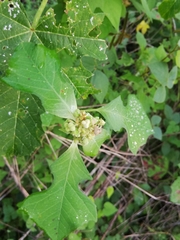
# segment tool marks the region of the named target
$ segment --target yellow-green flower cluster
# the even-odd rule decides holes
[[[84,111],[78,109],[73,113],[75,120],[69,119],[66,120],[64,126],[67,133],[72,135],[74,137],[74,141],[83,145],[84,145],[88,144],[90,140],[91,140],[97,135],[101,133],[102,126],[105,124],[104,120],[98,117],[94,117],[90,114]]]

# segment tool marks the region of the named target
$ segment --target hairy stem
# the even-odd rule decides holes
[[[40,18],[44,10],[44,9],[46,6],[48,0],[42,0],[41,5],[39,7],[38,11],[37,11],[32,24],[32,28],[35,29],[36,28]]]

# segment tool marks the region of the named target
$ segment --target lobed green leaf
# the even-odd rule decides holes
[[[41,44],[51,49],[56,49],[57,52],[65,48],[72,54],[76,54],[90,56],[102,60],[106,59],[105,51],[107,46],[104,40],[99,39],[90,37],[88,34],[90,30],[94,29],[97,25],[102,23],[103,16],[98,14],[93,14],[88,7],[88,4],[82,5],[84,4],[84,0],[79,3],[79,5],[81,8],[80,14],[72,21],[77,21],[81,24],[83,24],[83,29],[88,29],[84,27],[84,22],[82,22],[82,16],[87,15],[88,19],[85,22],[89,21],[88,30],[85,36],[83,32],[76,34],[73,29],[77,29],[75,25],[70,21],[68,26],[66,28],[60,25],[56,26],[55,15],[53,9],[49,9],[44,16],[41,17],[36,29],[33,29],[19,0],[13,1],[4,0],[3,2],[0,2],[0,28],[2,32],[0,35],[0,49],[2,49],[2,53],[0,53],[0,60],[1,74],[4,74],[4,72],[7,68],[7,64],[10,57],[13,53],[15,48],[22,42],[32,42],[37,44]],[[75,5],[76,2],[75,0],[67,4],[68,8],[72,6],[69,4]],[[76,10],[74,7],[71,11],[75,16]],[[93,17],[94,21],[90,29],[91,22],[90,19]],[[82,7],[86,5],[86,9]]]
[[[0,83],[0,143],[1,141],[0,155],[28,155],[32,153],[32,151],[40,145],[40,141],[39,141],[41,137],[43,132],[41,126],[40,113],[42,111],[39,99],[31,94],[24,93],[15,90],[1,82]]]
[[[78,187],[78,183],[84,180],[91,178],[84,164],[79,152],[76,144],[73,142],[69,149],[62,155],[50,166],[52,172],[54,176],[54,180],[51,186],[48,190],[38,193],[33,194],[24,201],[21,207],[21,210],[25,211],[29,216],[32,219],[37,223],[39,227],[43,229],[48,235],[51,239],[56,240],[60,240],[67,236],[71,232],[86,223],[90,221],[96,221],[96,209],[94,203],[86,196],[82,193]]]
[[[165,19],[171,18],[175,16],[175,13],[176,15],[179,11],[180,13],[180,0],[164,0],[159,6],[158,10],[162,17]]]
[[[47,112],[58,116],[64,118],[73,118],[73,112],[77,109],[76,101],[73,89],[64,73],[61,70],[60,66],[60,62],[55,53],[41,45],[36,45],[32,43],[21,43],[17,48],[9,63],[9,68],[7,74],[7,76],[3,78],[5,82],[17,89],[37,95],[41,100],[43,105]]]
[[[125,128],[127,132],[128,136],[128,142],[130,150],[135,154],[138,151],[139,147],[146,143],[147,138],[153,133],[153,131],[150,122],[143,109],[141,105],[134,95],[129,95],[128,102],[128,104],[125,108],[124,106],[120,97],[119,97],[115,99],[105,106],[96,110],[102,114],[108,123],[111,129],[115,131],[120,131],[121,128]]]

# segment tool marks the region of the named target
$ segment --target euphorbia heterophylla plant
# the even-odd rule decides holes
[[[65,119],[63,129],[72,138],[72,144],[62,155],[51,164],[50,169],[54,177],[52,185],[47,190],[30,195],[21,205],[20,209],[26,212],[33,221],[46,232],[49,237],[54,240],[62,239],[75,229],[90,221],[96,221],[96,209],[94,203],[78,188],[78,184],[83,181],[92,179],[84,164],[78,149],[78,144],[82,145],[84,153],[90,156],[96,156],[102,143],[110,137],[109,129],[118,132],[124,127],[127,131],[130,150],[135,154],[141,145],[145,144],[148,137],[152,132],[150,122],[135,95],[128,95],[128,105],[124,106],[120,96],[103,107],[93,109],[79,110],[77,106],[76,97],[86,98],[89,94],[97,93],[96,89],[85,81],[92,75],[81,63],[77,66],[64,67],[59,52],[66,48],[64,62],[66,58],[72,57],[76,60],[84,56],[89,56],[101,60],[106,60],[106,44],[104,40],[98,39],[97,30],[103,19],[103,13],[92,13],[86,0],[74,1],[66,1],[66,12],[68,16],[66,25],[57,25],[53,9],[49,9],[46,13],[42,15],[47,2],[43,0],[31,25],[19,1],[4,1],[0,2],[0,26],[3,32],[0,36],[0,46],[3,52],[0,56],[1,72],[0,102],[2,106],[0,110],[0,127],[1,155],[8,157],[22,155],[30,155],[40,144],[40,140],[43,133],[40,115],[43,112],[49,116],[54,115]]]

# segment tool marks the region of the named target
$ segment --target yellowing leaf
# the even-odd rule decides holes
[[[137,25],[136,30],[137,31],[141,31],[143,35],[144,34],[145,34],[150,27],[144,20],[142,21]]]
[[[114,192],[114,188],[111,186],[109,186],[106,190],[107,195],[108,199],[112,196]]]

